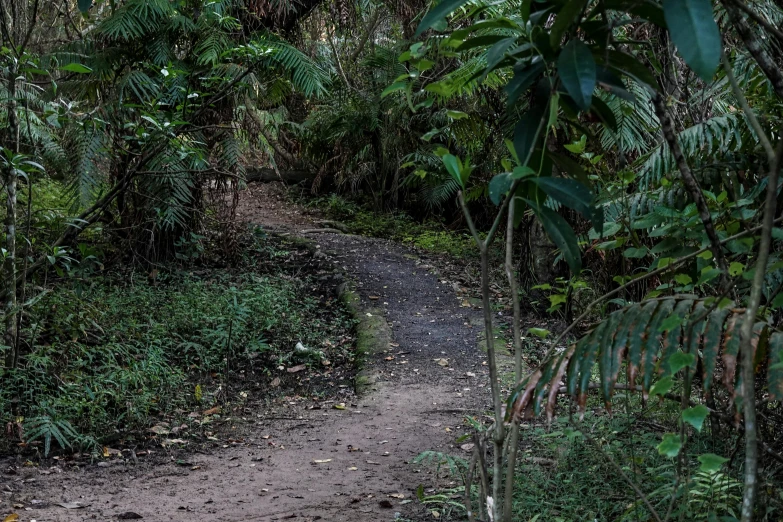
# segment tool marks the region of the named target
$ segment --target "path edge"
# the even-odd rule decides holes
[[[363,396],[373,390],[379,379],[379,373],[371,368],[371,360],[374,356],[379,355],[386,351],[392,341],[392,333],[382,309],[373,307],[369,308],[362,307],[361,299],[357,292],[346,283],[340,293],[340,299],[349,311],[356,322],[356,358],[355,362],[357,369],[354,384],[356,395]]]

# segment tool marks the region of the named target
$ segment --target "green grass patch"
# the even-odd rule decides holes
[[[322,211],[331,219],[339,221],[348,226],[350,232],[359,235],[396,240],[430,252],[445,254],[459,258],[477,258],[479,253],[478,248],[470,235],[464,232],[447,230],[444,225],[435,221],[418,222],[408,215],[401,211],[386,213],[379,212],[337,195],[332,195],[305,200],[304,204]]]
[[[242,268],[234,271],[211,269],[161,271],[153,281],[146,273],[129,271],[94,277],[85,285],[59,284],[28,310],[22,330],[23,358],[19,368],[0,370],[0,421],[18,429],[27,443],[42,423],[45,427],[39,439],[60,442],[61,446],[93,445],[108,438],[149,428],[151,419],[179,410],[205,409],[224,399],[237,380],[264,380],[284,367],[305,363],[320,369],[353,361],[352,322],[340,301],[327,297],[305,273],[300,280],[276,268],[275,260],[286,255],[287,250],[263,244],[250,254]],[[295,348],[300,341],[305,350]]]

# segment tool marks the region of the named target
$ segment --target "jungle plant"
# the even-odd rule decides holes
[[[559,393],[570,393],[583,407],[589,388],[600,387],[608,408],[621,369],[628,372],[627,390],[676,399],[681,405],[679,433],[665,433],[657,451],[682,462],[689,429],[701,430],[707,417],[736,407],[744,419],[745,453],[743,500],[740,514],[743,522],[754,518],[759,456],[756,395],[762,372],[768,372],[770,398],[780,401],[780,334],[758,314],[775,308],[771,302],[761,309],[769,277],[779,267],[769,264],[783,145],[773,146],[779,135],[767,120],[763,124],[741,90],[735,72],[751,55],[770,96],[783,95],[783,82],[757,32],[751,30],[733,1],[722,2],[730,23],[722,29],[729,39],[733,28],[745,46],[736,49],[734,63],[725,53],[710,0],[647,2],[521,1],[499,15],[466,0],[445,0],[431,8],[420,24],[418,34],[430,29],[447,30],[444,19],[453,12],[454,30],[412,46],[401,59],[410,63],[414,73],[398,79],[395,89],[416,96],[429,93],[435,98],[445,85],[418,81],[438,58],[476,54],[485,60],[482,75],[504,70],[509,76],[507,113],[520,112],[501,172],[488,183],[489,198],[500,208],[486,236],[479,235],[462,192],[458,195],[466,220],[481,252],[485,321],[495,422],[488,437],[492,445],[491,484],[480,483],[478,518],[511,521],[513,483],[520,419],[530,405],[535,414],[543,404],[551,419]],[[618,287],[589,304],[578,319],[555,340],[556,348],[593,306],[650,277],[666,278],[651,296],[614,313],[565,350],[552,350],[538,370],[526,377],[521,374],[521,342],[519,300],[513,262],[513,229],[526,208],[535,214],[575,275],[583,268],[579,241],[570,224],[555,210],[560,204],[575,210],[590,222],[597,239],[616,224],[628,231],[627,259],[654,253],[656,261],[645,270],[623,277]],[[585,149],[586,119],[601,123],[607,137],[623,131],[609,103],[620,99],[633,103],[649,102],[648,121],[657,121],[666,152],[641,160],[642,169],[623,179],[621,186],[652,190],[681,187],[690,204],[666,207],[667,198],[657,194],[652,213],[623,214],[619,223],[604,223],[606,212],[597,195],[605,176],[587,174],[603,157]],[[713,82],[722,59],[724,68],[717,76],[725,87],[720,96],[734,100],[756,139],[726,141],[745,132],[725,133],[728,124],[713,120],[678,136],[670,101],[678,95],[671,82],[672,64],[656,70],[658,77],[645,64],[671,63],[680,56],[704,90],[717,89]],[[507,218],[506,263],[514,310],[517,387],[503,410],[493,343],[487,249],[498,234],[504,214]],[[701,187],[693,142],[709,142],[709,135],[718,139],[721,152],[745,151],[744,162],[759,165],[759,191],[738,190],[712,193]],[[441,149],[443,165],[464,192],[474,166]],[[667,49],[645,48],[628,39],[628,30],[653,33],[674,43]],[[653,519],[662,521],[672,513],[659,513],[630,477],[627,481]],[[617,148],[617,162],[623,167],[628,164],[627,138],[603,140]],[[706,453],[699,458],[704,474],[718,471],[723,457]],[[472,470],[467,473],[465,504],[469,520],[477,519],[471,507]],[[579,146],[560,151],[554,136],[572,136]],[[705,393],[708,406],[691,397],[695,385]],[[720,134],[707,130],[712,125],[724,125]],[[598,384],[594,383],[592,367],[599,365]],[[677,296],[682,290],[701,293],[696,296]],[[484,467],[482,453],[471,466]],[[653,151],[649,143],[635,153]],[[698,363],[702,380],[693,378]],[[713,390],[720,381],[726,393]],[[637,100],[634,90],[646,93]]]

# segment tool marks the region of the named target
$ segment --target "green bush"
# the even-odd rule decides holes
[[[21,337],[32,347],[19,368],[0,371],[0,420],[4,423],[29,423],[28,430],[44,439],[49,428],[65,422],[64,437],[70,425],[81,437],[103,438],[149,427],[151,417],[194,406],[194,384],[225,382],[227,374],[238,371],[267,371],[283,363],[320,362],[318,347],[339,345],[337,338],[347,333],[350,326],[338,310],[329,312],[312,292],[306,279],[302,282],[283,275],[261,275],[251,272],[236,274],[206,270],[199,273],[160,274],[156,282],[134,273],[96,278],[87,288],[69,289],[63,284],[36,303],[29,312],[30,322],[26,323]],[[304,355],[293,348],[299,342],[314,349]],[[63,445],[55,430],[53,438]],[[348,352],[336,356],[349,358]]]

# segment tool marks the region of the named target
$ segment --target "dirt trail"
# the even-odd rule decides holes
[[[449,283],[440,281],[429,266],[400,245],[376,239],[330,234],[309,236],[352,277],[363,306],[383,309],[394,336],[389,353],[371,356],[366,364],[379,377],[365,396],[346,405],[347,409],[309,410],[293,405],[283,418],[260,418],[242,445],[229,447],[210,455],[193,453],[185,466],[174,463],[159,465],[121,463],[108,467],[88,466],[80,470],[44,475],[40,469],[24,469],[14,476],[0,476],[4,512],[12,501],[22,503],[31,510],[17,509],[22,521],[118,520],[118,515],[130,512],[153,521],[234,521],[257,520],[392,521],[397,513],[410,520],[434,520],[432,514],[416,500],[415,489],[422,483],[427,490],[434,486],[435,476],[411,462],[423,450],[462,451],[453,447],[455,436],[461,432],[463,414],[488,408],[486,367],[476,347],[477,329],[470,326],[473,311],[461,307]],[[255,186],[244,196],[240,210],[244,220],[295,233],[312,225],[311,218],[271,197],[267,188]],[[77,501],[90,506],[80,509],[66,509],[55,503]],[[434,360],[447,359],[445,367]]]

